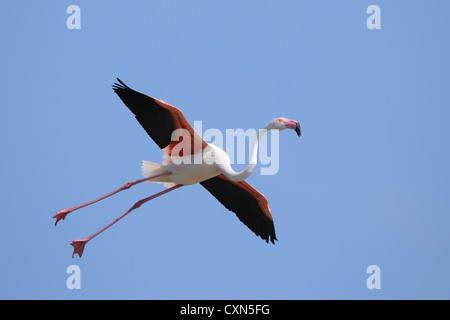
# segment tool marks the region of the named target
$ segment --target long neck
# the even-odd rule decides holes
[[[222,171],[225,176],[229,179],[233,181],[242,181],[251,175],[255,168],[257,163],[258,148],[259,142],[261,138],[267,131],[266,127],[260,130],[253,144],[249,163],[247,167],[243,170],[239,172],[234,171],[229,165],[222,167]]]

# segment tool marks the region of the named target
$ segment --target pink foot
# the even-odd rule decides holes
[[[91,238],[83,238],[81,239],[72,241],[70,244],[71,245],[74,247],[74,251],[72,255],[72,259],[75,255],[76,254],[78,254],[81,259],[82,253],[83,255],[84,248],[86,244],[90,239]]]
[[[68,214],[72,212],[73,210],[72,208],[69,208],[62,210],[57,213],[52,217],[55,218],[56,218],[55,227],[59,221],[60,220],[64,220],[67,215]]]

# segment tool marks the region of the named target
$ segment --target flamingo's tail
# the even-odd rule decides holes
[[[165,168],[163,165],[156,163],[144,160],[142,162],[142,175],[146,178],[164,173]],[[169,188],[175,186],[176,184],[168,180],[169,175],[164,175],[148,181],[149,182],[154,182],[162,184],[166,187]]]

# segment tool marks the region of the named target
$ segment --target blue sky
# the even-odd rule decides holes
[[[0,14],[1,56],[0,160],[2,208],[0,218],[1,256],[0,299],[450,299],[450,220],[449,121],[450,117],[448,1],[144,1],[73,1],[3,1]],[[301,139],[291,132],[280,132],[280,167],[277,176],[260,176],[257,171],[247,180],[268,198],[279,240],[274,247],[259,239],[199,185],[184,187],[146,204],[88,244],[82,258],[71,258],[71,241],[89,235],[119,216],[138,200],[162,190],[161,184],[142,184],[69,216],[55,228],[52,216],[61,209],[83,203],[140,177],[141,159],[158,162],[162,154],[110,87],[117,76],[134,89],[164,100],[182,109],[188,121],[202,120],[203,129],[260,128],[277,116],[296,119],[303,125]],[[81,30],[68,30],[66,7],[74,4],[81,8]],[[366,7],[374,4],[381,8],[381,30],[368,30]],[[81,290],[68,290],[66,268],[75,263],[81,270]],[[366,267],[375,264],[381,269],[381,290],[368,290]]]

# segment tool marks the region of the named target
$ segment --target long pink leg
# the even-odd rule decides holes
[[[83,253],[86,243],[107,229],[120,220],[132,211],[138,208],[143,204],[162,195],[179,188],[183,186],[181,183],[170,188],[160,192],[151,196],[138,201],[127,211],[113,221],[109,224],[95,233],[88,237],[77,240],[72,241],[70,244],[74,247],[74,251],[72,257],[74,257],[76,253],[81,257]]]
[[[92,204],[111,196],[121,191],[128,189],[133,186],[142,182],[154,179],[161,176],[169,174],[169,172],[165,172],[160,174],[153,176],[137,180],[128,182],[121,187],[103,196],[83,204],[74,207],[70,207],[66,209],[64,209],[60,211],[53,216],[53,218],[56,218],[55,226],[56,226],[60,219],[64,220],[67,215],[68,214],[74,211]]]

